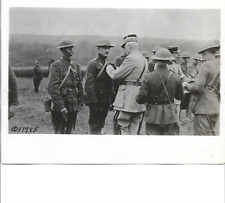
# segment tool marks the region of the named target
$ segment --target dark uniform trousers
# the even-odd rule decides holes
[[[87,78],[85,83],[86,101],[86,105],[89,106],[89,121],[88,119],[89,127],[89,134],[101,134],[101,130],[104,126],[106,117],[110,108],[110,104],[113,92],[112,84],[112,80],[108,75],[105,70],[104,66],[105,62],[105,57],[98,55],[98,57],[90,62],[88,65],[87,70]]]
[[[72,130],[73,129],[75,128],[75,124],[78,112],[76,111],[69,113],[68,112],[67,120],[65,120],[60,112],[56,111],[53,109],[51,112],[52,118],[52,122],[55,135],[56,134],[71,134]]]
[[[110,104],[108,103],[94,103],[89,105],[89,134],[101,134],[101,129],[104,127],[105,121],[106,118],[110,107]]]

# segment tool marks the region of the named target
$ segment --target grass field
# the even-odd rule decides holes
[[[17,110],[16,116],[9,121],[9,133],[22,133],[26,133],[45,134],[52,134],[53,130],[51,122],[51,114],[44,111],[44,107],[42,101],[44,97],[48,95],[47,89],[47,84],[48,78],[44,78],[41,83],[38,94],[33,91],[33,82],[32,78],[17,78],[18,91],[20,104]],[[88,118],[89,114],[88,107],[84,106],[82,110],[78,114],[76,128],[73,132],[75,134],[88,134]],[[113,134],[112,128],[113,124],[113,119],[114,111],[110,111],[107,117],[105,126],[103,130],[105,134]],[[193,122],[187,122],[180,127],[180,135],[193,135]],[[143,123],[142,130],[142,134],[145,134],[145,127]],[[36,127],[36,129],[30,131],[30,129]],[[182,116],[184,116],[185,112],[182,112]],[[28,128],[25,129],[25,127],[29,127],[29,130],[27,131]],[[16,129],[18,131],[12,131]],[[24,132],[21,131],[24,130]]]

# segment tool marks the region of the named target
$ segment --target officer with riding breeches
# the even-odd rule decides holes
[[[78,111],[83,104],[83,91],[81,73],[80,66],[76,63],[71,60],[71,56],[73,55],[73,46],[74,46],[72,41],[68,39],[65,39],[60,42],[58,47],[62,53],[62,57],[58,60],[53,63],[50,70],[48,88],[49,93],[52,99],[53,104],[53,108],[51,112],[52,118],[52,122],[55,134],[71,134],[73,127],[75,130],[75,125]]]

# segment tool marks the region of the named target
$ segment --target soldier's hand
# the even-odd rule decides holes
[[[62,116],[67,122],[68,116],[68,112],[66,108],[65,107],[62,111],[61,109]]]

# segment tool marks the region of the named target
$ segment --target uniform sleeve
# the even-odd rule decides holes
[[[11,67],[9,67],[9,87],[8,98],[8,102],[9,106],[13,105],[17,105],[19,104],[18,100],[18,96],[17,85],[16,77]]]
[[[175,99],[180,100],[182,100],[184,95],[184,92],[181,80],[182,79],[178,78],[177,77],[178,83],[175,94]]]
[[[116,58],[114,62],[114,64],[117,68],[118,67],[122,64],[121,63],[119,58]]]
[[[189,92],[192,93],[202,93],[204,90],[205,84],[206,86],[206,81],[208,73],[207,71],[207,67],[204,63],[200,68],[198,73],[195,79],[195,82],[194,83],[189,85]]]
[[[132,62],[130,58],[128,57],[126,57],[122,64],[121,65],[121,66],[116,69],[112,69],[111,67],[110,72],[108,70],[107,72],[112,79],[121,79],[125,77],[131,73],[134,68],[134,65],[133,67]]]
[[[49,79],[48,87],[48,91],[52,99],[54,106],[54,108],[58,111],[60,111],[64,109],[65,107],[60,91],[61,78],[60,75],[61,75],[59,67],[57,64],[53,64],[50,70]]]
[[[83,87],[82,82],[82,72],[80,67],[77,63],[78,69],[77,67],[78,71],[78,79],[77,83],[78,93],[79,104],[83,105],[84,100],[83,96],[84,97]]]
[[[90,62],[92,63],[89,63],[87,70],[87,78],[85,84],[86,102],[85,100],[86,104],[88,104],[97,103],[97,99],[95,91],[96,72],[96,64],[95,66],[94,62]]]
[[[140,89],[136,97],[136,99],[137,103],[142,104],[146,103],[147,101],[148,96],[148,92],[149,86],[147,76],[145,76],[143,81],[142,82],[141,88]]]

